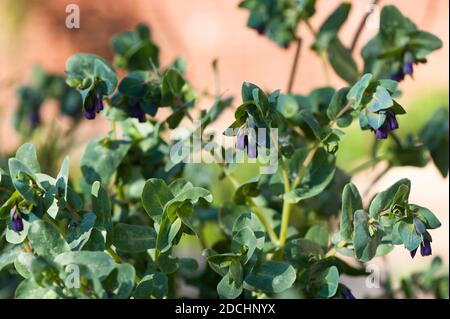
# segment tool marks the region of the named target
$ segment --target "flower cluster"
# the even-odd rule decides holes
[[[91,120],[95,119],[96,115],[97,114],[101,112],[104,108],[102,97],[100,92],[98,91],[97,91],[90,95],[86,101],[85,107],[84,110],[84,115],[86,119]]]
[[[403,81],[406,75],[412,76],[414,67],[413,66],[415,62],[413,56],[410,52],[406,52],[403,57],[403,62],[399,64],[398,65],[395,70],[395,72],[391,75],[391,79],[398,82]]]
[[[416,218],[414,218],[414,223],[416,231],[422,236],[422,241],[420,244],[420,252],[423,257],[432,255],[432,250],[431,246],[432,238],[428,231],[426,230],[425,226],[420,219]],[[414,258],[416,254],[419,247],[418,247],[409,252],[411,253],[410,254],[413,259]]]

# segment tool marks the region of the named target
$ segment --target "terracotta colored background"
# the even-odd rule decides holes
[[[0,0],[0,153],[17,147],[18,139],[11,127],[11,117],[16,103],[14,91],[17,86],[29,80],[33,63],[41,64],[48,71],[63,72],[66,58],[76,52],[91,52],[111,58],[112,54],[108,41],[110,35],[131,29],[139,22],[146,22],[151,26],[154,39],[161,49],[161,65],[169,64],[176,56],[183,56],[188,62],[188,77],[198,91],[213,90],[213,75],[211,69],[211,60],[219,58],[220,84],[222,92],[238,97],[243,80],[254,82],[268,90],[281,89],[285,91],[294,52],[294,46],[287,50],[280,49],[245,26],[248,12],[237,8],[238,0],[127,0],[92,1],[84,0],[73,1],[63,0]],[[437,88],[447,88],[449,83],[448,35],[449,25],[449,2],[445,0],[397,0],[380,2],[394,4],[423,29],[438,35],[444,42],[444,47],[430,56],[429,63],[416,69],[415,80],[408,79],[401,85],[405,93],[404,105],[413,100],[416,94],[430,92]],[[441,178],[434,167],[430,166],[424,169],[404,168],[396,169],[379,181],[373,191],[378,191],[401,177],[409,176],[414,185],[412,193],[413,202],[431,208],[443,221],[443,227],[432,233],[436,243],[434,253],[443,256],[448,264],[449,206],[448,181]],[[312,42],[312,38],[307,29],[299,29],[299,35],[305,39],[294,89],[295,93],[306,94],[312,89],[325,84],[321,63],[314,53],[307,49]],[[399,247],[381,265],[400,275],[421,267],[430,260],[417,257],[414,263],[401,262],[409,256],[403,248]],[[341,33],[342,41],[348,45],[351,41],[355,29],[366,10],[369,1],[354,0],[351,14]],[[81,11],[81,28],[76,31],[65,28],[65,6],[70,3],[79,4]],[[341,1],[335,0],[319,0],[312,24],[317,28]],[[84,122],[78,134],[81,144],[78,148],[83,150],[83,141],[108,130],[107,123],[100,120],[94,126]],[[369,171],[355,177],[355,183],[362,188],[376,171]],[[366,28],[363,32],[356,50],[377,32],[377,28]],[[333,75],[332,86],[339,87],[344,83]],[[50,104],[45,108],[50,121],[53,108]],[[199,106],[203,108],[210,106],[210,101],[203,99]],[[219,126],[228,124],[224,121]]]

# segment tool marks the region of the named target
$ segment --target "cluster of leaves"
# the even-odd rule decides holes
[[[31,84],[27,86],[21,86],[17,91],[18,101],[18,107],[14,117],[14,127],[20,133],[25,136],[29,136],[41,123],[41,108],[45,101],[52,99],[57,101],[60,113],[71,118],[76,122],[80,119],[80,95],[66,84],[64,76],[57,74],[49,74],[44,72],[41,68],[36,66],[33,71],[33,79]]]
[[[298,24],[312,16],[315,12],[315,4],[316,0],[297,0],[293,1],[289,0],[272,1],[268,0],[245,0],[240,3],[240,7],[249,10],[250,14],[247,25],[251,28],[256,30],[259,34],[263,34],[276,43],[281,47],[288,48],[291,42],[296,39],[296,31]]]
[[[68,89],[79,97],[77,114],[92,120],[100,113],[113,123],[111,132],[88,143],[80,164],[82,178],[69,181],[69,160],[65,158],[56,178],[42,173],[33,144],[23,144],[8,162],[9,171],[0,171],[0,232],[4,234],[0,238],[0,274],[5,271],[16,280],[15,297],[22,298],[182,298],[181,285],[196,287],[199,297],[246,298],[282,297],[313,298],[354,298],[349,288],[341,282],[341,275],[364,276],[363,266],[351,266],[339,255],[350,256],[361,262],[389,253],[395,245],[404,245],[413,257],[420,246],[422,256],[431,255],[431,230],[441,226],[434,214],[424,207],[409,203],[410,181],[403,179],[376,195],[365,210],[360,194],[347,174],[337,167],[336,158],[345,129],[358,117],[362,129],[371,129],[379,139],[388,138],[398,126],[396,116],[406,112],[395,100],[399,96],[398,83],[376,69],[374,65],[391,65],[395,55],[375,54],[365,66],[365,74],[361,75],[351,55],[338,38],[338,32],[350,12],[350,5],[343,3],[323,24],[312,47],[319,55],[326,51],[333,69],[350,85],[339,90],[329,87],[317,88],[306,96],[276,91],[270,94],[246,81],[242,87],[242,104],[236,108],[234,121],[225,133],[241,140],[248,156],[263,159],[275,149],[278,168],[275,173],[257,176],[243,183],[236,177],[239,165],[223,163],[213,166],[219,173],[213,174],[211,166],[174,162],[170,156],[172,144],[163,138],[168,129],[177,128],[184,119],[192,119],[191,111],[198,98],[185,76],[185,63],[180,58],[164,69],[159,64],[159,50],[146,26],[140,25],[134,30],[113,36],[114,65],[128,72],[120,80],[113,66],[101,57],[90,54],[74,54],[66,63]],[[448,173],[448,111],[440,109],[416,136],[383,149],[389,166],[409,165],[424,166],[431,158],[444,176]],[[295,39],[297,25],[313,16],[315,0],[278,1],[246,0],[240,4],[252,12],[248,24],[284,47]],[[389,16],[407,22],[393,6],[383,8],[380,40],[406,36],[410,53],[417,59],[440,47],[416,42],[424,34],[402,21],[398,29],[389,27]],[[232,99],[215,96],[213,107],[199,114],[202,133],[231,103]],[[440,276],[426,281],[416,280],[408,284],[444,295]],[[195,237],[204,254],[186,258],[185,241]],[[213,190],[219,184],[230,182],[235,187],[222,199]],[[155,118],[159,107],[170,107],[170,115],[161,121]],[[277,141],[252,129],[277,129]],[[340,212],[341,220],[338,232],[329,221]],[[115,123],[120,124],[120,137]]]

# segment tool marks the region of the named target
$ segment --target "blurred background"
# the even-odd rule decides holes
[[[13,128],[12,119],[17,103],[16,88],[31,81],[33,65],[39,65],[47,72],[63,73],[67,57],[78,52],[96,53],[111,61],[113,54],[109,40],[112,35],[132,29],[139,23],[147,23],[151,28],[153,40],[160,47],[160,65],[166,65],[181,55],[187,62],[187,78],[198,92],[213,92],[214,77],[211,66],[213,60],[218,58],[220,87],[223,94],[235,96],[234,107],[240,104],[240,89],[243,81],[250,81],[269,91],[280,89],[285,93],[295,48],[281,49],[246,26],[248,12],[237,7],[240,0],[126,0],[93,1],[83,0],[0,0],[0,158],[14,151],[22,141]],[[416,67],[414,79],[408,78],[400,85],[403,92],[400,102],[409,113],[400,119],[400,135],[418,130],[438,107],[448,107],[449,63],[449,2],[445,0],[395,0],[380,1],[380,5],[394,4],[421,29],[437,35],[444,43],[443,48],[430,55],[428,63]],[[435,167],[431,164],[423,169],[406,167],[392,169],[373,186],[366,198],[403,177],[409,177],[413,184],[411,201],[431,209],[444,224],[433,232],[433,254],[441,256],[447,266],[449,257],[449,179],[443,179]],[[326,85],[320,58],[308,48],[314,40],[308,30],[299,29],[298,33],[304,40],[293,90],[295,94],[307,94],[314,88]],[[343,169],[349,170],[364,161],[364,156],[368,156],[372,137],[369,132],[360,132],[359,127],[354,124],[343,143],[338,162]],[[66,149],[71,157],[73,177],[80,173],[77,163],[88,141],[93,137],[106,133],[110,128],[106,119],[98,118],[95,123],[82,121]],[[398,278],[425,267],[430,260],[419,256],[412,262],[401,262],[410,255],[401,247],[396,247],[394,252],[382,260],[374,260],[384,269],[388,268]],[[352,1],[353,9],[340,34],[345,46],[349,44],[370,1]],[[317,12],[311,20],[316,29],[341,1],[337,0],[319,0],[316,7]],[[66,29],[66,6],[71,3],[79,5],[81,18],[79,29]],[[355,175],[353,182],[363,191],[382,168],[377,166]],[[56,106],[49,102],[44,107],[43,122],[68,126],[64,119],[54,117]],[[364,29],[355,52],[378,32],[375,23]],[[218,124],[217,130],[227,127],[231,120],[232,110],[228,110]],[[330,84],[336,88],[344,86],[344,82],[331,72]],[[197,108],[207,109],[213,102],[206,97],[199,100]],[[376,295],[376,291],[358,291],[355,287],[355,295],[367,293]],[[358,52],[354,57],[361,62]],[[37,138],[37,144],[46,142]],[[52,136],[56,141],[62,136]]]

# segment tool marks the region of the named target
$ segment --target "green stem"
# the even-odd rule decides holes
[[[259,219],[265,228],[269,236],[269,237],[274,244],[278,243],[278,238],[272,227],[264,214],[261,210],[256,204],[252,198],[248,198],[247,201],[249,205],[252,209],[255,214]],[[239,183],[233,175],[225,170],[224,171],[226,175],[232,183],[235,188],[237,189],[240,185]]]
[[[287,167],[282,165],[283,176],[284,180],[285,189],[285,193],[292,191],[300,184],[302,179],[305,174],[308,167],[312,161],[322,141],[318,140],[313,145],[306,157],[304,161],[299,169],[298,173],[292,185],[289,184],[289,180],[287,172]],[[282,251],[282,249],[286,242],[289,223],[290,217],[292,210],[292,204],[285,201],[283,203],[282,216],[281,227],[279,241],[280,250]],[[338,118],[350,110],[353,104],[349,102],[336,116],[336,118],[329,123],[329,128],[332,128],[335,124]]]
[[[106,250],[113,258],[115,261],[115,262],[119,263],[123,263],[123,261],[121,257],[113,250],[111,246],[109,246]]]
[[[352,176],[376,164],[388,158],[387,157],[386,155],[382,155],[375,158],[373,158],[349,170],[348,175]]]

